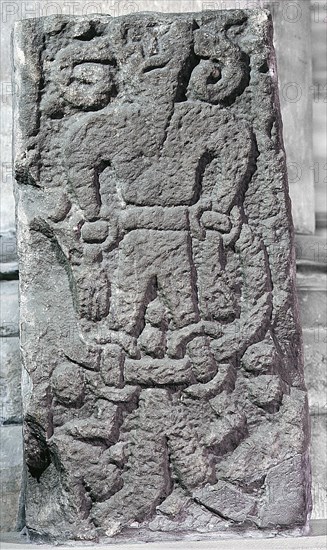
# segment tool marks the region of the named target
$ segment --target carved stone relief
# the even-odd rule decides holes
[[[51,17],[21,22],[16,30],[16,72],[20,90],[16,166],[16,186],[21,276],[22,353],[24,362],[25,446],[27,469],[27,524],[31,534],[40,538],[149,540],[254,529],[285,530],[304,527],[310,507],[308,452],[307,400],[303,377],[302,352],[294,283],[293,239],[269,15],[263,11],[230,11],[187,14],[137,14],[126,16]]]

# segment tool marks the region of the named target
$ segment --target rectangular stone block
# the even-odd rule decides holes
[[[1,406],[0,419],[0,423],[13,424],[22,423],[22,407],[21,384],[21,366],[19,340],[18,336],[11,338],[2,338],[0,341],[0,356],[1,360],[0,379],[0,402]]]
[[[1,496],[0,519],[0,531],[5,532],[14,531],[22,529],[24,525],[22,492],[23,494],[23,447],[22,426],[0,426],[0,490]]]
[[[305,379],[308,391],[310,413],[317,415],[327,414],[327,327],[319,326],[315,328],[303,330],[304,348]]]
[[[304,235],[296,234],[296,254],[297,264],[300,268],[309,267],[323,270],[323,269],[327,270],[327,246],[326,237],[322,235]]]
[[[0,321],[0,337],[11,337],[19,335],[19,315],[18,292],[18,280],[5,281],[5,280],[0,282],[0,296],[1,300]]]
[[[327,273],[312,269],[306,270],[303,272],[299,267],[297,275],[297,282],[298,296],[300,311],[301,323],[303,327],[310,328],[327,327],[327,295],[326,291],[327,285]]]
[[[7,269],[5,265],[15,265],[17,270],[17,257],[16,236],[15,231],[11,230],[2,231],[0,235],[0,255],[1,273]]]
[[[311,416],[311,450],[312,472],[312,494],[313,504],[312,519],[326,519],[327,515],[327,456],[326,452],[327,446],[327,418],[326,414],[320,414]]]
[[[32,537],[43,539],[121,540],[148,541],[191,537],[198,539],[230,534],[288,532],[305,528],[310,510],[310,487],[308,409],[295,287],[295,252],[279,108],[271,19],[267,11],[231,11],[176,14],[143,13],[126,16],[51,17],[20,22],[15,30],[15,63],[19,100],[16,127],[16,185],[22,333],[25,455],[28,469],[26,519]]]

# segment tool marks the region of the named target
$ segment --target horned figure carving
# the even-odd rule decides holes
[[[198,506],[220,514],[220,504],[212,497],[235,489],[224,481],[225,457],[239,448],[247,437],[259,437],[248,424],[243,402],[248,382],[260,367],[266,378],[260,381],[274,396],[253,406],[253,418],[278,411],[284,394],[288,392],[287,382],[278,377],[283,360],[281,347],[272,328],[273,290],[268,251],[259,233],[248,222],[245,204],[250,183],[256,176],[259,151],[255,127],[248,112],[240,119],[234,106],[252,99],[249,89],[253,67],[265,77],[266,68],[262,60],[251,55],[247,37],[248,14],[239,10],[203,20],[186,17],[164,23],[150,17],[130,26],[123,18],[110,23],[110,35],[105,32],[110,19],[75,22],[73,39],[45,61],[47,90],[41,100],[41,112],[60,132],[64,145],[59,152],[63,161],[57,172],[61,190],[50,216],[35,218],[33,228],[50,239],[66,269],[75,310],[80,346],[77,351],[64,344],[61,350],[62,364],[52,370],[51,395],[60,413],[46,442],[48,457],[40,467],[40,450],[28,458],[30,470],[40,476],[51,462],[57,464],[63,490],[67,497],[67,512],[72,522],[90,519],[92,524],[111,537],[136,522],[140,524],[167,506]],[[242,506],[232,521],[242,521],[250,515],[260,527],[265,521],[256,517],[257,499],[237,490]],[[74,475],[75,467],[83,462],[89,444],[95,445],[94,463],[88,464],[82,477]],[[262,484],[262,478],[243,482],[252,487]],[[153,530],[162,528],[159,518],[153,520]],[[67,371],[71,372],[71,381],[67,390]],[[57,35],[64,31],[58,24]]]

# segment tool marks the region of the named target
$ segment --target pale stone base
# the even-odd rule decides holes
[[[263,538],[229,539],[210,541],[190,541],[188,540],[176,542],[160,542],[148,544],[133,544],[85,545],[78,545],[72,544],[59,547],[62,550],[92,550],[97,548],[100,550],[326,550],[327,539],[326,532],[327,523],[325,519],[311,522],[310,535],[302,537],[279,537],[267,539]],[[51,545],[44,545],[26,544],[22,539],[26,538],[18,535],[20,534],[9,534],[2,536],[1,546],[1,550],[40,550],[52,550],[57,547]]]

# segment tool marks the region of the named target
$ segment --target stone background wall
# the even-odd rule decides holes
[[[326,255],[326,140],[326,66],[324,62],[326,47],[325,22],[327,15],[325,1],[311,1],[311,16],[309,15],[310,0],[289,1],[271,2],[276,18],[275,24],[280,76],[287,75],[281,83],[281,96],[289,159],[289,169],[293,203],[293,213],[297,227],[298,288],[304,330],[306,374],[308,383],[312,424],[312,460],[314,479],[313,493],[314,501],[313,518],[327,518],[326,443],[327,384],[326,379]],[[0,339],[1,351],[0,392],[0,444],[2,513],[0,517],[1,531],[20,529],[23,525],[23,458],[22,447],[19,344],[18,297],[18,272],[15,241],[14,202],[12,191],[11,118],[15,91],[11,83],[10,33],[15,20],[57,13],[76,14],[98,12],[120,15],[134,11],[196,11],[239,6],[256,7],[264,0],[218,0],[214,1],[186,0],[141,0],[125,1],[75,0],[9,1],[1,0],[1,117],[0,122],[1,144],[1,204],[0,252],[1,272],[0,290],[1,298]],[[310,72],[310,34],[307,29],[311,17],[313,61],[313,81]],[[311,109],[313,109],[314,133],[314,161],[311,156],[312,129],[310,125]],[[301,136],[298,129],[302,126],[306,132]]]

